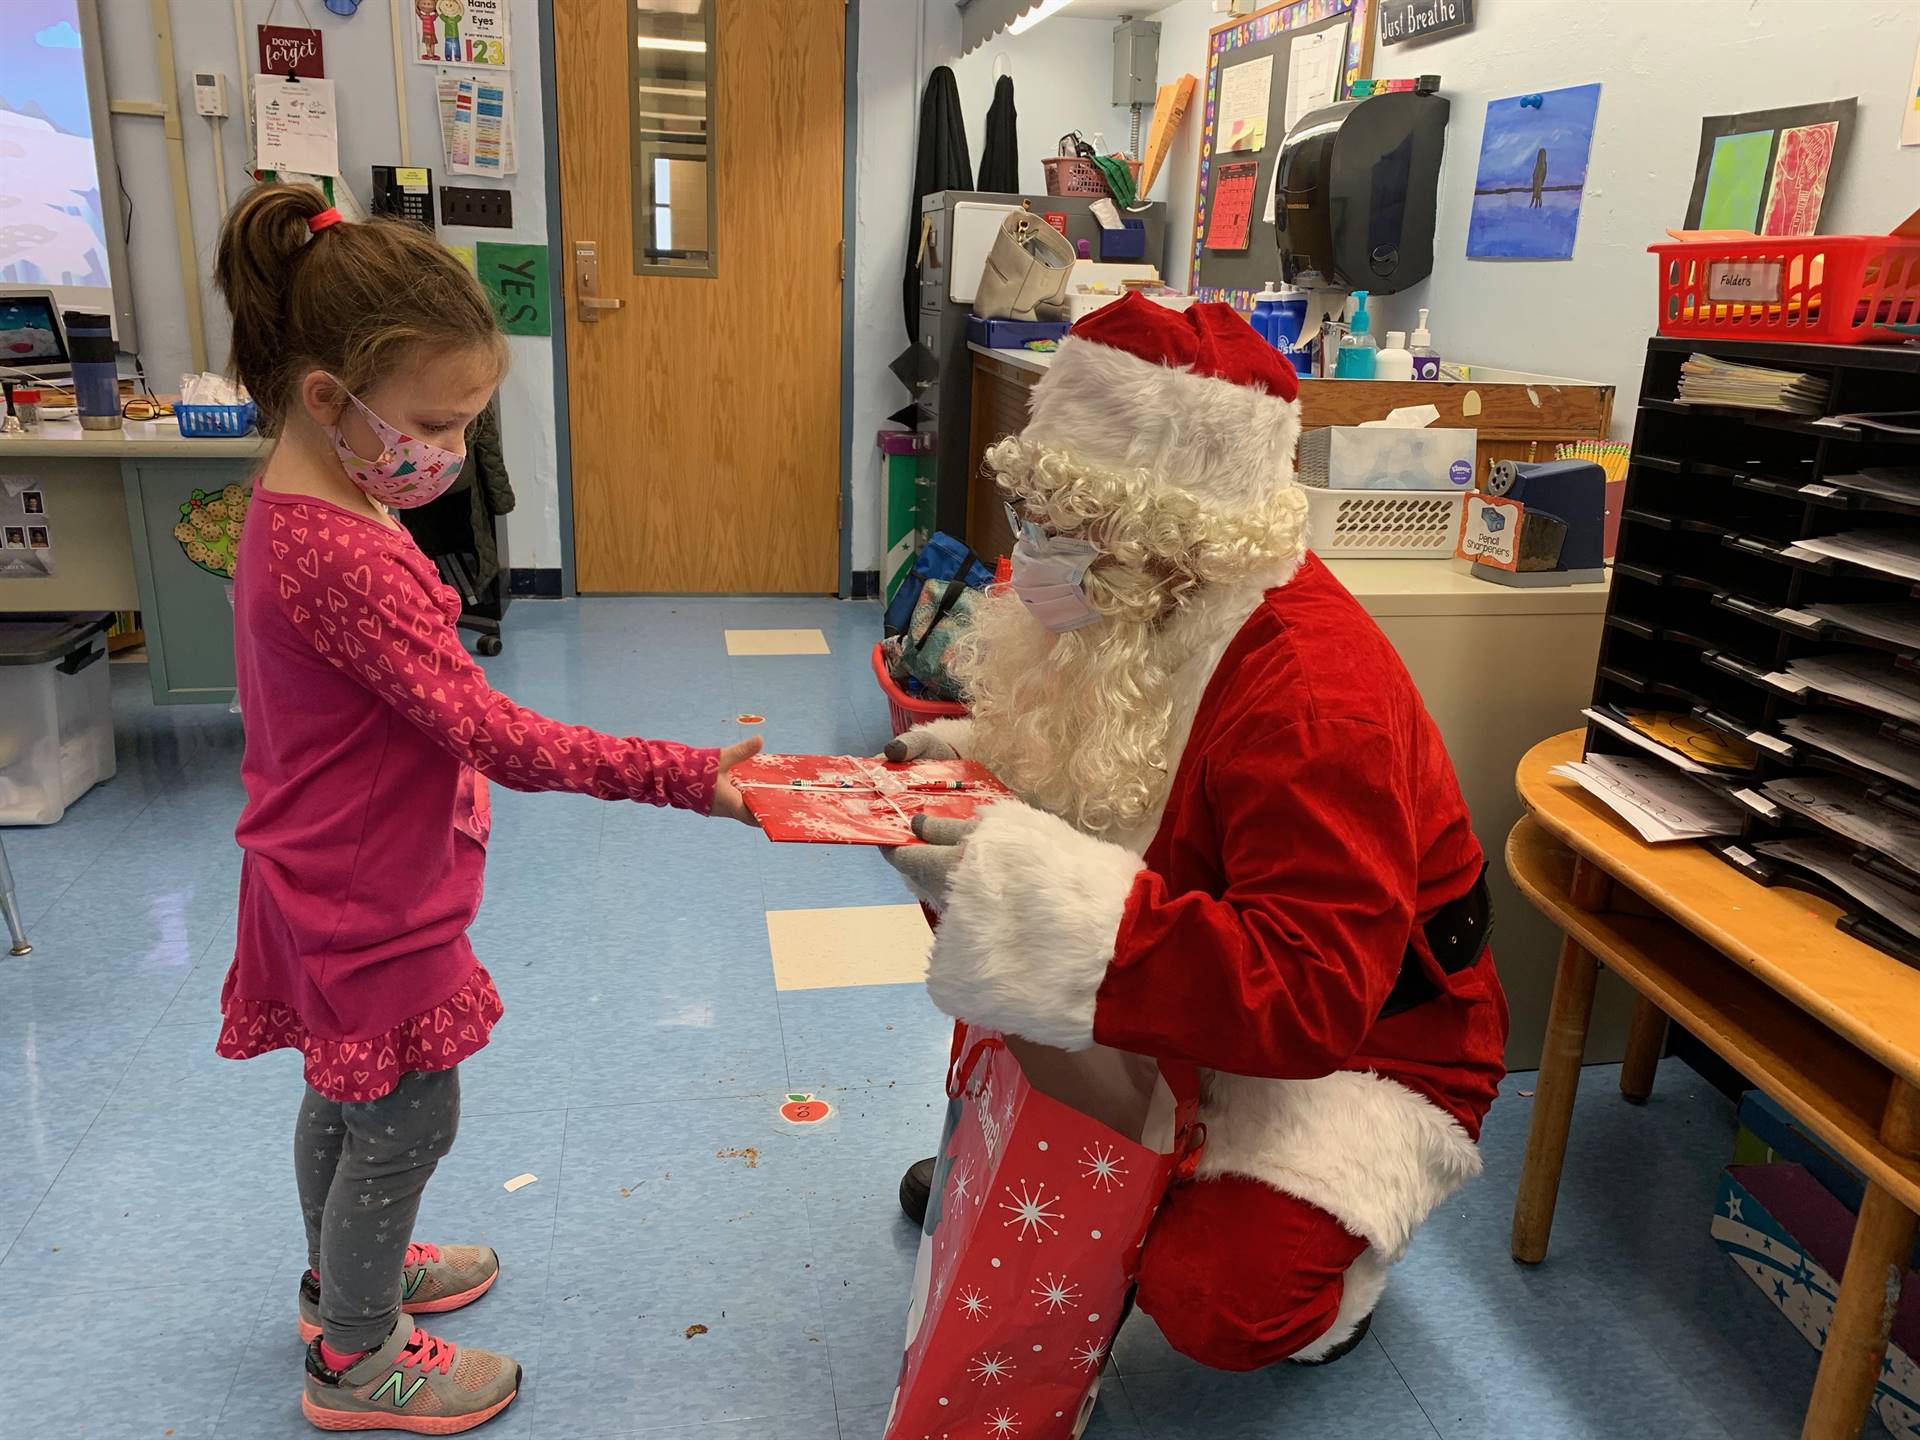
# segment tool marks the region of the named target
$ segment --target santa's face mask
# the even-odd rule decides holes
[[[347,475],[367,495],[390,508],[412,508],[425,505],[444,493],[460,474],[465,456],[408,435],[388,423],[348,391],[347,398],[360,412],[382,449],[380,454],[370,459],[357,453],[338,423],[323,426]]]
[[[1050,535],[1034,522],[1024,519],[1009,505],[1007,517],[1017,537],[1011,556],[1012,586],[1033,619],[1055,634],[1066,633],[1089,626],[1102,618],[1086,596],[1084,582],[1086,573],[1103,552],[1095,545],[1085,540]]]

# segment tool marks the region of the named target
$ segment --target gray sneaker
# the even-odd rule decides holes
[[[470,1431],[498,1415],[516,1398],[521,1378],[521,1368],[507,1356],[453,1344],[427,1334],[403,1311],[386,1342],[343,1372],[331,1372],[322,1360],[318,1340],[309,1344],[302,1409],[309,1422],[325,1432],[390,1430],[437,1437]]]
[[[430,1244],[409,1243],[403,1267],[401,1303],[406,1311],[415,1315],[446,1313],[469,1305],[490,1290],[501,1274],[497,1253],[490,1247],[474,1245],[435,1246]],[[299,1294],[299,1339],[306,1345],[321,1334],[318,1279],[310,1270],[303,1273]]]

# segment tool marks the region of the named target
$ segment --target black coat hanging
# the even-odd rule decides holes
[[[1017,121],[1013,81],[1011,75],[1001,75],[996,82],[993,100],[986,118],[985,136],[977,186],[979,191],[1012,194],[1019,192]]]
[[[921,246],[921,202],[927,195],[950,189],[967,189],[974,182],[956,77],[950,67],[938,66],[929,74],[920,112],[918,149],[903,280],[903,313],[910,344],[918,341],[920,312],[919,269]]]

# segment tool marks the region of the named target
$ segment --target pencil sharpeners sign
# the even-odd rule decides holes
[[[1473,0],[1384,0],[1380,12],[1379,37],[1382,44],[1389,45],[1465,30],[1473,25]]]
[[[1524,506],[1518,501],[1475,494],[1467,497],[1462,513],[1461,529],[1456,547],[1457,558],[1512,571],[1517,570],[1520,537],[1524,516]]]
[[[541,245],[488,242],[479,242],[475,247],[478,277],[492,302],[504,331],[509,335],[542,336],[550,334],[548,249]]]
[[[1778,261],[1743,261],[1739,262],[1711,262],[1707,268],[1707,297],[1710,302],[1749,302],[1775,304],[1781,300],[1782,263]]]

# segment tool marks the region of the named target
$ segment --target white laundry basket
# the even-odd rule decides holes
[[[1302,486],[1309,508],[1308,547],[1323,557],[1450,557],[1454,552],[1467,491],[1346,490],[1316,489]]]
[[[0,616],[0,825],[50,825],[61,819],[69,805],[95,784],[112,777],[116,769],[105,636],[112,617],[104,612]]]

